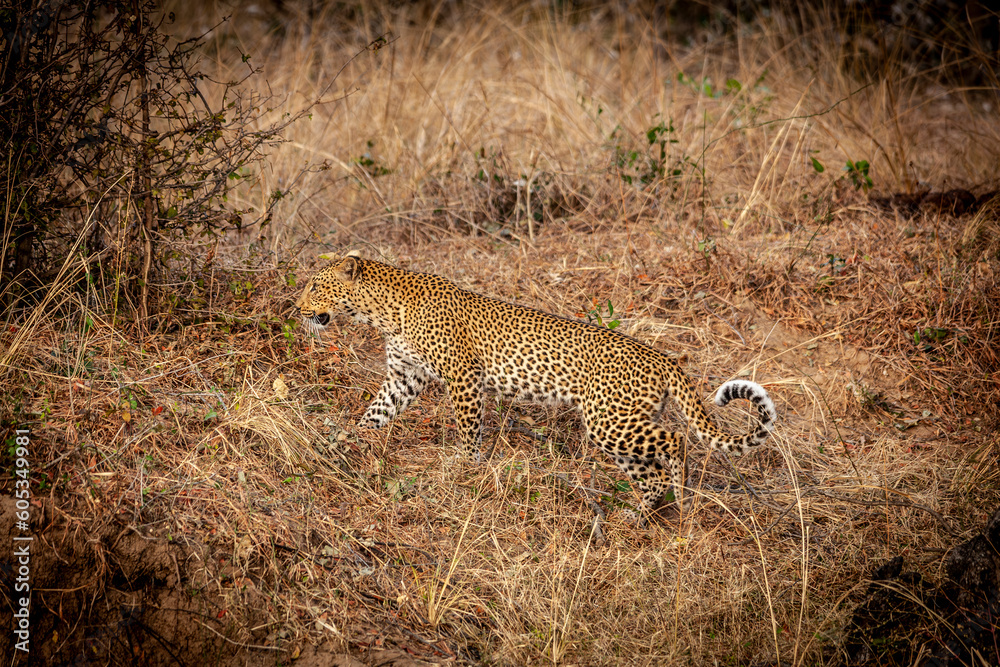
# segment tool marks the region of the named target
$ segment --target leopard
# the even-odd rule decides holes
[[[657,509],[672,488],[675,501],[682,502],[688,473],[685,433],[668,430],[661,422],[671,397],[695,435],[711,449],[739,456],[767,441],[777,419],[774,401],[760,384],[739,378],[725,382],[715,392],[715,404],[723,407],[735,399],[745,399],[756,407],[757,426],[742,435],[730,435],[716,425],[698,397],[694,385],[677,360],[631,336],[600,324],[557,315],[466,290],[438,275],[414,272],[364,257],[353,250],[314,273],[294,305],[309,330],[321,334],[339,314],[373,327],[384,336],[387,374],[379,390],[357,424],[362,428],[382,428],[403,411],[433,382],[443,382],[455,418],[461,459],[477,463],[481,458],[485,397],[491,393],[508,400],[575,406],[580,413],[586,437],[613,460],[642,493],[637,511],[628,513],[641,523]]]

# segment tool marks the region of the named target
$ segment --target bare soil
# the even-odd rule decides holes
[[[119,519],[102,526],[89,525],[53,510],[50,503],[43,502],[35,509],[31,526],[34,539],[31,558],[33,602],[29,654],[13,649],[16,638],[6,632],[0,638],[0,651],[18,665],[278,665],[294,660],[295,665],[349,667],[376,665],[383,667],[417,667],[434,664],[403,650],[373,648],[350,655],[339,643],[282,648],[235,641],[234,620],[213,581],[225,582],[229,555],[187,545],[172,539],[165,527],[147,526],[140,532],[131,521]],[[0,533],[14,535],[14,499],[2,498]],[[13,570],[12,558],[6,553],[0,567],[6,574]],[[267,633],[259,632],[249,636],[264,641]],[[252,620],[253,616],[242,615],[237,624]]]

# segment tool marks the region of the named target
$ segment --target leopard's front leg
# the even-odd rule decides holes
[[[408,355],[401,345],[393,341],[386,341],[387,376],[377,395],[359,421],[358,426],[364,428],[381,428],[397,415],[403,412],[409,405],[428,385],[434,379],[432,374],[419,362]]]

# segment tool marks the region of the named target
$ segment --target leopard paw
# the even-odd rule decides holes
[[[387,415],[369,410],[360,419],[356,425],[360,428],[365,428],[378,429],[384,427],[388,421]]]
[[[638,512],[630,509],[622,509],[621,514],[628,523],[632,524],[635,528],[643,529],[648,527],[648,521],[646,517]]]

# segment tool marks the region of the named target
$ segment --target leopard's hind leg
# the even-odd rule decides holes
[[[638,487],[643,496],[638,509],[640,523],[659,506],[671,485],[678,500],[682,497],[686,475],[684,444],[685,440],[683,434],[668,431],[658,424],[636,416],[622,417],[608,410],[598,415],[583,414],[590,439],[610,456]]]

